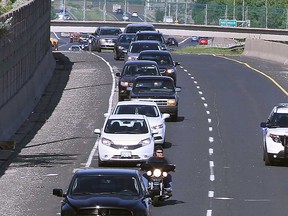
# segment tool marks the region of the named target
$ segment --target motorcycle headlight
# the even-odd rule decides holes
[[[150,128],[154,129],[162,129],[163,128],[163,124],[159,124],[161,125],[157,125]]]
[[[149,138],[142,140],[138,143],[143,146],[148,145],[150,144],[151,140],[152,139]]]
[[[126,48],[122,46],[119,46],[119,50],[126,50]]]
[[[160,169],[156,169],[153,171],[153,175],[156,177],[160,177],[161,175],[161,170]]]
[[[113,144],[114,144],[110,139],[102,138],[101,141],[103,145],[110,146]]]
[[[130,82],[120,82],[120,85],[124,87],[128,87],[129,83]]]
[[[167,104],[169,105],[167,106],[176,106],[176,100],[175,99],[172,99],[168,100]]]
[[[168,173],[167,172],[163,172],[162,175],[165,177],[167,177]]]
[[[149,172],[148,170],[146,174],[149,176],[153,175],[152,174],[152,171],[150,169]]]
[[[169,74],[174,73],[174,69],[170,68],[168,69],[167,70],[168,75]]]
[[[281,143],[281,140],[279,136],[274,134],[269,134],[269,136],[274,142]]]

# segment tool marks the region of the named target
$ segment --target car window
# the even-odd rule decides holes
[[[160,73],[156,65],[128,65],[126,66],[125,66],[123,71],[122,74],[122,75],[127,76],[132,76],[149,75],[159,75]]]
[[[124,134],[143,134],[148,133],[148,128],[146,123],[144,119],[109,119],[106,124],[105,127],[104,131],[105,133]]]
[[[159,80],[140,80],[136,81],[133,87],[133,92],[173,92],[175,91],[173,81]]]
[[[139,53],[144,50],[159,50],[161,49],[159,45],[155,43],[154,45],[154,43],[148,44],[149,43],[145,44],[138,44],[137,43],[133,44],[131,47],[130,45],[130,50],[128,50],[132,53]]]
[[[151,60],[157,62],[158,65],[173,65],[173,61],[170,55],[161,55],[151,54],[147,53],[149,54],[143,54],[141,52],[138,58],[140,60]]]
[[[116,107],[114,114],[138,114],[145,115],[148,117],[158,117],[159,115],[159,113],[156,107],[155,106],[143,105],[120,105]]]
[[[117,29],[103,29],[100,31],[100,35],[117,35],[121,33],[121,30]]]
[[[271,126],[274,127],[288,127],[288,114],[282,113],[275,113],[272,117],[271,122]]]
[[[142,34],[137,34],[135,38],[135,40],[153,40],[160,41],[158,42],[164,43],[164,39],[163,39],[162,35],[158,34],[144,34],[140,33]]]
[[[90,194],[115,194],[129,196],[139,196],[141,188],[140,183],[135,176],[122,176],[104,175],[98,176],[90,175],[92,176],[86,175],[88,176],[80,176],[75,178],[72,184],[71,191],[71,195],[78,196]]]
[[[129,42],[133,41],[135,36],[133,35],[121,35],[119,38],[119,42],[125,43],[129,43]]]

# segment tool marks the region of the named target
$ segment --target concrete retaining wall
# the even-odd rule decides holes
[[[50,24],[51,2],[44,0],[33,0],[19,8],[4,15],[0,16],[0,22],[7,23],[8,27],[8,33],[0,37],[0,141],[4,141],[10,138],[27,118],[39,101],[53,74],[54,70],[56,64],[51,50],[50,37]]]
[[[281,43],[277,42],[273,42],[257,39],[246,39],[245,44],[243,55],[253,57],[255,57],[268,60],[277,62],[281,64],[288,65],[288,45]]]

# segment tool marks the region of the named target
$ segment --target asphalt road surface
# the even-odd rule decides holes
[[[257,215],[266,216],[271,215],[286,216],[288,211],[286,203],[288,187],[285,180],[288,176],[286,164],[274,167],[266,167],[262,159],[262,132],[259,126],[260,122],[266,120],[274,104],[287,101],[287,68],[268,62],[242,57],[223,57],[207,55],[179,55],[173,54],[174,60],[179,61],[177,85],[181,86],[179,118],[177,122],[167,122],[166,155],[177,167],[173,177],[173,196],[159,207],[152,207],[153,215],[214,216],[248,216]],[[96,53],[82,52],[68,52],[54,53],[59,65],[41,101],[34,111],[13,138],[19,143],[14,158],[1,167],[0,190],[1,215],[10,216],[49,216],[60,215],[61,198],[53,197],[52,188],[67,188],[74,169],[86,167],[97,167],[97,147],[95,146],[96,136],[92,131],[96,128],[101,128],[104,121],[104,115],[115,103],[117,92],[114,88],[116,84],[115,72],[122,69],[124,61],[115,61],[111,52]],[[275,80],[268,79],[265,74],[272,76]],[[250,64],[245,66],[240,60]]]

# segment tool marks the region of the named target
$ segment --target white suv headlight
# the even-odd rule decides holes
[[[156,125],[150,128],[154,129],[158,130],[156,129],[162,129],[163,128],[163,124],[158,124],[160,125]]]
[[[281,140],[279,136],[274,134],[271,134],[270,132],[269,136],[274,142],[281,143]]]

